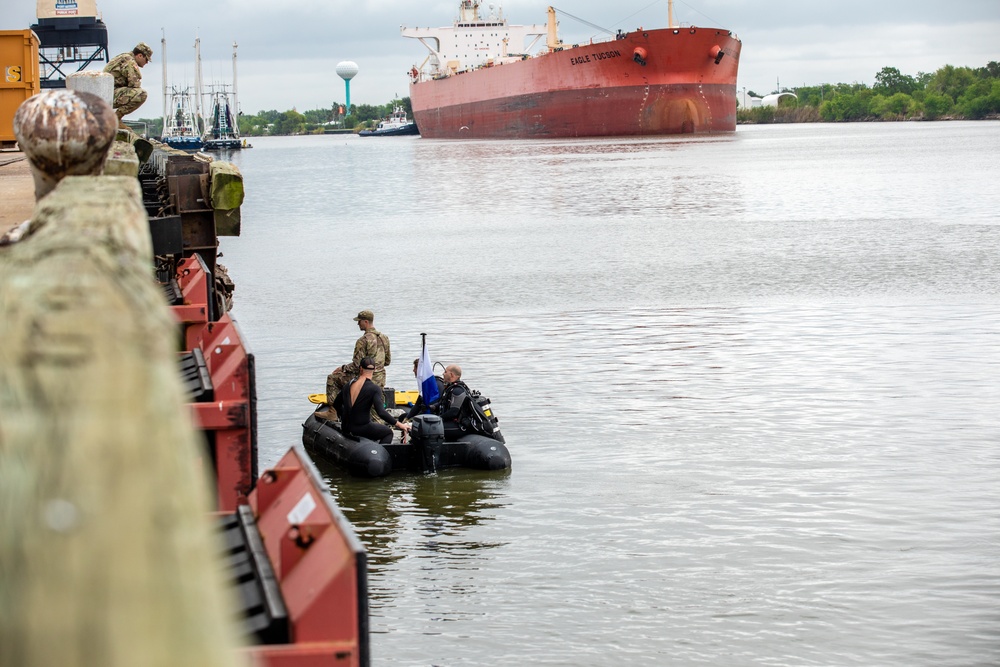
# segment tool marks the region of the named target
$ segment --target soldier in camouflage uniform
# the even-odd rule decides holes
[[[347,384],[350,380],[358,376],[360,359],[367,356],[373,358],[376,365],[372,380],[381,387],[385,388],[386,376],[385,367],[391,364],[391,355],[389,339],[386,335],[376,330],[373,324],[374,314],[369,310],[363,310],[354,319],[364,334],[356,341],[352,362],[341,366],[330,374],[327,379],[326,389],[328,403],[332,405],[341,388]]]
[[[152,56],[152,49],[143,42],[139,42],[131,53],[122,53],[112,59],[104,68],[104,72],[112,74],[114,78],[114,85],[113,106],[120,122],[124,116],[138,109],[147,100],[147,92],[141,88],[141,75],[140,68],[144,67],[150,60]]]

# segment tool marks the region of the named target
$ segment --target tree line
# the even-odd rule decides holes
[[[993,61],[981,68],[945,66],[933,73],[919,73],[915,76],[903,74],[895,67],[884,67],[875,77],[875,84],[870,87],[865,84],[828,84],[776,90],[771,93],[792,92],[796,97],[781,98],[778,107],[765,106],[739,109],[736,114],[739,123],[874,121],[921,119],[928,120],[950,118],[975,120],[1000,116],[1000,63]],[[749,96],[762,97],[751,91],[747,91]]]
[[[382,118],[387,118],[396,106],[401,106],[411,118],[413,113],[409,96],[383,104],[352,104],[350,110],[338,102],[325,109],[316,109],[300,112],[293,109],[286,111],[269,110],[249,115],[240,113],[240,134],[246,137],[257,137],[266,135],[321,134],[329,130],[339,129],[356,131],[375,127]]]
[[[360,104],[356,105],[352,104],[349,111],[340,103],[334,102],[331,107],[300,112],[295,109],[282,112],[275,110],[262,111],[251,115],[241,114],[239,118],[239,127],[242,136],[321,134],[331,129],[341,129],[355,131],[367,128],[373,128],[380,120],[389,116],[396,106],[401,106],[411,118],[412,110],[409,96],[381,105]]]
[[[238,122],[241,136],[322,134],[329,130],[342,130],[357,131],[367,128],[374,128],[380,120],[389,116],[396,106],[401,106],[406,112],[408,117],[412,118],[412,109],[409,96],[380,105],[352,104],[348,114],[344,104],[335,102],[328,108],[298,112],[295,108],[281,112],[274,110],[261,111],[255,114],[239,114]],[[163,118],[141,118],[136,123],[145,124],[145,133],[153,138],[162,136]]]

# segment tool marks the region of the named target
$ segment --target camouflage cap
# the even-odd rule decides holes
[[[366,320],[373,323],[374,317],[373,311],[368,310],[361,310],[358,314],[354,319],[354,321]]]
[[[143,42],[139,42],[133,50],[133,53],[142,53],[148,60],[152,58],[153,51],[150,46]]]

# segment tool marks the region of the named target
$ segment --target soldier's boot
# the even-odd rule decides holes
[[[329,374],[327,378],[326,385],[327,403],[332,404],[342,388],[348,384],[353,377],[349,374],[338,370]]]
[[[325,409],[323,408],[316,410],[314,414],[317,417],[329,421],[339,421],[339,416],[336,410],[331,406],[326,406]]]

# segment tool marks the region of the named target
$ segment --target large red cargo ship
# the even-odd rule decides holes
[[[410,93],[413,115],[423,138],[532,138],[661,135],[736,131],[736,85],[741,43],[729,30],[691,26],[621,32],[607,41],[570,45],[558,41],[554,8],[549,7],[547,25],[510,26],[501,12],[480,18],[478,0],[460,0],[459,17],[450,28],[402,28],[402,36],[419,39],[430,53],[422,64],[411,69]],[[544,35],[547,45],[537,56],[527,54]]]

